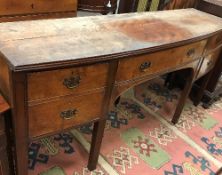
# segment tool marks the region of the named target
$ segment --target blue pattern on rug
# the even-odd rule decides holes
[[[125,109],[130,111],[132,113],[137,115],[137,118],[142,119],[146,118],[145,117],[145,116],[142,112],[141,108],[138,104],[134,103],[130,103],[126,101],[124,101],[120,103],[122,104],[120,105],[124,106]]]
[[[183,167],[179,165],[173,164],[172,167],[173,171],[172,172],[170,171],[164,171],[164,175],[182,175],[184,173],[183,168]]]
[[[216,148],[216,144],[212,143],[210,143],[210,140],[208,138],[204,137],[202,137],[201,140],[202,141],[206,144],[208,152],[209,152],[214,155],[218,155],[216,156],[221,155],[222,155],[222,149]]]
[[[73,141],[73,135],[72,135],[69,133],[62,133],[64,134],[59,134],[55,136],[54,135],[54,140],[58,142],[59,142],[59,146],[64,149],[64,153],[69,154],[71,154],[75,152],[75,151],[71,144]]]
[[[187,151],[186,153],[185,151],[185,156],[188,157],[192,158],[193,163],[196,164],[200,164],[200,166],[201,170],[205,172],[207,170],[209,171],[209,175],[215,175],[215,174],[210,167],[211,167],[210,162],[203,157],[199,156],[197,156],[197,157],[192,154],[191,152]]]
[[[28,164],[28,168],[32,170],[34,170],[37,163],[40,163],[47,164],[48,160],[49,160],[49,156],[44,154],[40,153],[41,144],[36,143],[32,143],[29,145],[28,156],[28,160],[29,158]]]

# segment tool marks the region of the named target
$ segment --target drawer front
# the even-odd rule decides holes
[[[82,96],[71,96],[63,97],[51,102],[39,104],[33,106],[29,106],[29,127],[30,137],[34,137],[55,132],[60,131],[66,128],[75,126],[83,124],[99,118],[100,116],[103,100],[104,92],[99,92],[91,94]]]
[[[207,73],[212,69],[213,69],[218,58],[221,51],[221,47],[220,49],[218,49],[213,52],[207,54],[204,58],[203,62],[201,66],[198,74],[197,79],[201,77]]]
[[[99,88],[104,88],[106,84],[108,71],[108,64],[96,64],[96,65],[80,67],[81,68],[74,68],[42,72],[32,73],[28,75],[28,101],[38,100],[67,95],[74,94],[78,95],[82,93],[95,90]]]
[[[157,73],[161,71],[166,71],[171,68],[174,68],[189,62],[199,57],[202,55],[203,49],[206,43],[206,41],[200,41],[202,42],[195,43],[188,45],[163,51],[150,54],[121,60],[120,61],[117,74],[117,82],[129,80],[138,78],[144,76],[153,74]]]
[[[212,37],[208,40],[206,48],[206,52],[210,52],[210,51],[215,49],[221,45],[222,45],[222,33],[220,33]]]
[[[29,14],[43,13],[54,12],[74,11],[78,10],[77,9],[77,0],[1,0],[0,5],[0,15],[3,16],[10,15]]]

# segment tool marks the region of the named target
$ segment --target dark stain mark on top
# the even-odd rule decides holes
[[[124,21],[112,22],[106,25],[110,25],[106,28],[121,32],[125,34],[129,37],[137,40],[151,42],[161,42],[159,43],[166,42],[171,42],[184,39],[193,35],[190,32],[185,29],[179,27],[168,23],[161,20],[153,19],[145,19],[140,20],[142,19],[135,20],[135,19],[131,21]]]

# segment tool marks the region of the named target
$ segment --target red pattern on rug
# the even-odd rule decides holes
[[[188,136],[195,142],[208,152],[214,157],[222,162],[222,116],[221,118],[222,110],[222,101],[219,101],[213,105],[210,109],[205,109],[200,105],[196,107],[192,105],[192,101],[188,100],[186,106],[176,127]],[[177,95],[177,98],[172,99],[172,101],[167,100],[167,98],[159,98],[157,93],[159,92],[147,88],[154,84],[157,85],[157,83],[163,92],[165,88],[164,85],[164,81],[161,79],[155,79],[157,80],[150,81],[139,86],[135,87],[135,95],[137,99],[144,103],[144,93],[146,94],[146,98],[152,98],[153,96],[157,96],[154,100],[157,104],[163,104],[160,109],[155,109],[151,106],[147,104],[147,107],[159,113],[163,117],[167,120],[170,121],[172,118],[179,95],[178,90],[173,90],[169,92],[168,96],[172,96]]]

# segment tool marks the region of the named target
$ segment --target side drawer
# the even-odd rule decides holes
[[[205,57],[204,55],[203,61],[198,74],[197,79],[201,77],[207,73],[212,69],[213,69],[218,58],[221,51],[221,48],[216,49],[215,51],[208,53]]]
[[[50,102],[44,103],[39,104],[28,107],[29,119],[29,129],[30,137],[35,137],[51,133],[60,131],[67,128],[83,124],[97,119],[100,117],[103,102],[104,92],[105,91],[99,92],[87,95],[79,96],[68,96],[60,98]]]
[[[169,69],[177,67],[190,62],[196,59],[202,55],[203,50],[206,43],[206,41],[205,40],[200,42],[194,43],[184,46],[166,50],[146,55],[139,56],[131,58],[121,59],[119,65],[117,75],[117,82],[118,82],[135,79],[144,76],[158,73],[159,72],[166,71]]]
[[[213,50],[222,45],[222,32],[210,38],[209,39],[207,43],[206,50],[206,52],[211,52],[211,50]]]
[[[63,69],[59,70],[48,71],[32,73],[28,74],[28,99],[29,101],[46,99],[49,98],[62,96],[74,94],[72,95],[78,95],[82,93],[95,90],[101,88],[105,88],[106,84],[108,72],[108,64],[94,64],[96,65],[78,67],[76,68]]]

